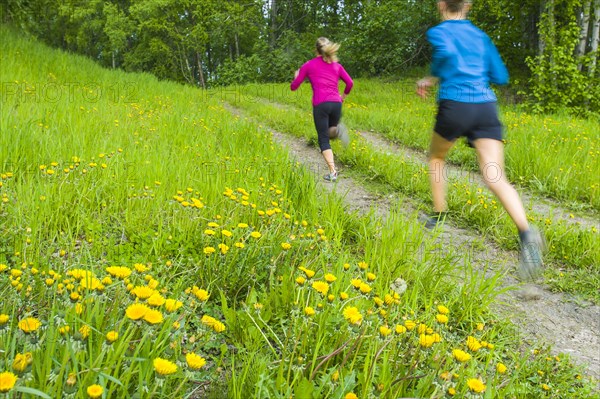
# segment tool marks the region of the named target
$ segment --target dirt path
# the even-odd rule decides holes
[[[590,375],[600,381],[600,306],[580,301],[568,295],[551,293],[542,286],[529,285],[509,292],[501,297],[502,303],[497,304],[498,309],[518,326],[523,334],[521,338],[532,347],[545,343],[551,345],[555,354],[564,353],[570,355],[574,363],[584,366]],[[326,190],[335,192],[343,198],[347,209],[365,214],[372,210],[377,217],[386,218],[395,203],[390,199],[374,195],[352,178],[343,175],[335,184],[324,182],[316,172],[323,169],[315,166],[324,163],[318,150],[302,139],[298,139],[271,129],[274,141],[288,150],[292,158],[314,171],[320,186]],[[469,248],[469,255],[473,264],[483,270],[487,265],[490,274],[498,270],[514,270],[518,257],[517,252],[501,249],[491,241],[485,242],[485,249],[469,244],[475,242],[481,242],[481,237],[475,232],[446,225],[443,232],[438,238],[442,245],[464,248]],[[409,200],[402,203],[407,218],[415,216],[416,208]],[[503,282],[504,286],[513,286],[518,283],[510,274],[506,274]],[[238,117],[244,117],[244,113],[240,110],[227,105],[227,109]],[[369,136],[363,133],[363,137],[374,142],[378,138]],[[384,141],[379,143],[390,148],[390,144]]]

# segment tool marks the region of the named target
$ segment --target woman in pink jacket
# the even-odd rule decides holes
[[[340,123],[342,103],[353,87],[353,81],[343,67],[337,61],[337,52],[340,46],[321,36],[316,43],[316,57],[305,63],[295,74],[295,78],[291,84],[291,90],[295,91],[307,77],[310,82],[313,92],[312,102],[314,123],[318,134],[319,147],[330,172],[323,177],[327,181],[333,182],[337,180],[338,173],[335,167],[334,157],[330,144],[330,138],[339,138],[346,146],[350,140],[347,131],[344,125]],[[342,96],[339,92],[338,83],[340,79],[344,81],[346,87]]]

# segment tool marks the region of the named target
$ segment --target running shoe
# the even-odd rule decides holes
[[[337,181],[338,174],[337,171],[335,172],[326,174],[323,176],[324,180],[329,182],[333,182]]]
[[[532,227],[527,231],[520,234],[520,245],[521,249],[519,267],[518,265],[517,274],[522,281],[534,281],[542,275],[543,271],[543,259],[542,254],[545,249],[545,242],[541,234],[537,228]]]
[[[426,218],[424,222],[424,226],[428,229],[432,230],[438,226],[439,225],[443,224],[447,216],[447,212],[440,212],[432,215]]]
[[[339,123],[337,127],[337,137],[342,143],[345,147],[349,145],[350,139],[347,128],[343,123]]]

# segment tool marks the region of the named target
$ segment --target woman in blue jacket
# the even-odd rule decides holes
[[[538,230],[529,226],[519,194],[507,180],[504,170],[503,128],[498,116],[497,99],[489,84],[507,84],[509,79],[508,72],[496,48],[489,37],[466,19],[471,3],[463,0],[440,0],[437,5],[443,21],[427,31],[427,38],[433,49],[431,71],[432,75],[417,81],[417,94],[423,98],[427,96],[429,88],[439,83],[438,110],[429,152],[429,172],[433,201],[434,215],[427,220],[426,226],[433,229],[443,218],[447,209],[446,198],[446,182],[444,178],[445,156],[458,138],[465,136],[470,146],[476,149],[480,170],[487,186],[498,198],[518,229],[521,245],[521,259],[518,275],[525,280],[532,280],[540,276],[543,265],[542,254],[543,240]]]

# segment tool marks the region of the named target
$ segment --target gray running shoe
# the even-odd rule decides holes
[[[531,227],[528,231],[521,233],[520,242],[521,249],[520,258],[520,262],[517,271],[518,277],[523,281],[534,281],[542,275],[543,271],[543,259],[542,254],[545,249],[545,242],[541,234],[537,228]]]
[[[328,173],[323,176],[324,180],[330,182],[335,182],[337,181],[338,173],[336,172],[332,172],[334,173]]]
[[[350,139],[347,128],[343,123],[339,123],[337,127],[337,137],[342,143],[345,147],[349,145]]]
[[[439,226],[443,224],[447,216],[447,212],[441,212],[428,216],[424,221],[424,225],[426,229],[432,230]]]

